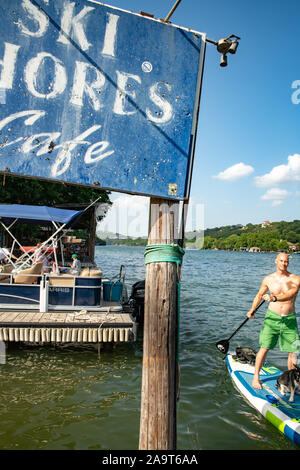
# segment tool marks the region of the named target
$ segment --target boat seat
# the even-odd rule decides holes
[[[0,284],[11,284],[10,278],[9,277],[5,277],[3,280],[0,276]]]
[[[51,274],[49,276],[49,286],[59,286],[70,287],[74,286],[74,276],[70,274],[62,274],[58,275],[54,274],[55,275]]]
[[[102,277],[102,271],[99,269],[97,269],[83,268],[80,274],[80,277],[95,277],[97,278]]]
[[[11,273],[13,269],[13,265],[9,264],[8,264],[1,266],[0,271],[0,282],[4,282],[3,281],[10,278],[9,274]]]
[[[43,263],[37,263],[28,268],[20,271],[13,276],[14,282],[18,284],[32,284],[38,280],[39,276],[42,272]],[[34,274],[38,274],[35,277]]]
[[[63,273],[58,275],[56,274],[50,274],[49,277],[49,286],[59,286],[70,287],[74,286],[75,282],[74,283],[75,276],[72,275],[67,273]],[[99,269],[95,269],[83,268],[81,272],[79,277],[84,277],[101,278],[103,272]]]

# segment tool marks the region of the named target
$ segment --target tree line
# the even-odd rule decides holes
[[[290,247],[289,243],[295,245],[296,251],[300,251],[300,221],[296,220],[292,222],[283,221],[270,223],[270,225],[263,226],[258,224],[247,224],[246,226],[238,225],[232,225],[212,228],[204,230],[204,244],[200,231],[188,232],[188,236],[185,240],[184,246],[199,249],[210,249],[233,250],[239,251],[244,249],[248,250],[252,247],[256,247],[263,251],[290,251]],[[147,243],[147,238],[132,238],[128,237],[124,238],[102,241],[103,244],[108,244],[134,246],[145,246]]]
[[[70,206],[79,204],[88,205],[100,197],[99,203],[111,204],[109,197],[110,192],[82,186],[64,183],[33,179],[4,174],[0,176],[0,198],[1,204],[45,205],[55,207]],[[19,224],[14,227],[14,234],[19,239],[43,239],[43,234],[39,225],[31,224]],[[76,225],[75,233],[84,233],[88,236],[89,219],[89,214],[85,214]],[[2,226],[0,232],[4,233]]]
[[[216,249],[235,250],[239,251],[245,249],[249,249],[252,247],[256,247],[263,251],[291,251],[291,244],[295,245],[296,251],[300,251],[300,220],[295,220],[292,222],[283,221],[270,223],[266,226],[249,224],[244,227],[240,225],[220,227],[205,230],[203,249]]]

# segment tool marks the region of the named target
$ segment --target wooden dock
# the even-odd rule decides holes
[[[58,311],[43,313],[36,311],[0,311],[0,341],[9,342],[52,343],[85,343],[130,342],[135,341],[136,335],[137,325],[130,314],[121,312],[117,309],[114,311],[113,307],[109,307],[100,312],[81,310],[83,311],[66,312]]]

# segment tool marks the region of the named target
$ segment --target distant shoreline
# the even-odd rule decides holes
[[[199,248],[185,247],[184,250],[187,251],[201,251],[205,252],[207,251],[212,252],[216,252],[237,253],[242,253],[261,254],[274,254],[282,252],[280,251],[257,251],[241,250],[237,250],[215,249],[207,249]],[[117,244],[97,244],[94,246],[111,247],[144,247],[144,245],[131,245],[119,243]],[[287,251],[288,255],[296,254],[300,255],[300,251]]]
[[[209,229],[189,231],[185,232],[184,243],[185,249],[232,251],[259,252],[272,252],[274,253],[282,251],[290,253],[300,253],[300,220],[295,220],[292,222],[276,222],[264,221],[262,224],[232,225],[217,227]],[[96,244],[102,244],[124,246],[146,246],[148,238],[146,236],[136,237],[128,237],[118,233],[104,232],[97,235]]]

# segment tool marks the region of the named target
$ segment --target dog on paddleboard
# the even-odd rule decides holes
[[[292,402],[294,401],[294,394],[300,394],[300,392],[296,389],[300,388],[300,368],[296,366],[295,368],[284,372],[277,380],[277,386],[280,393],[284,396],[286,393],[290,393],[290,396],[289,401]]]

